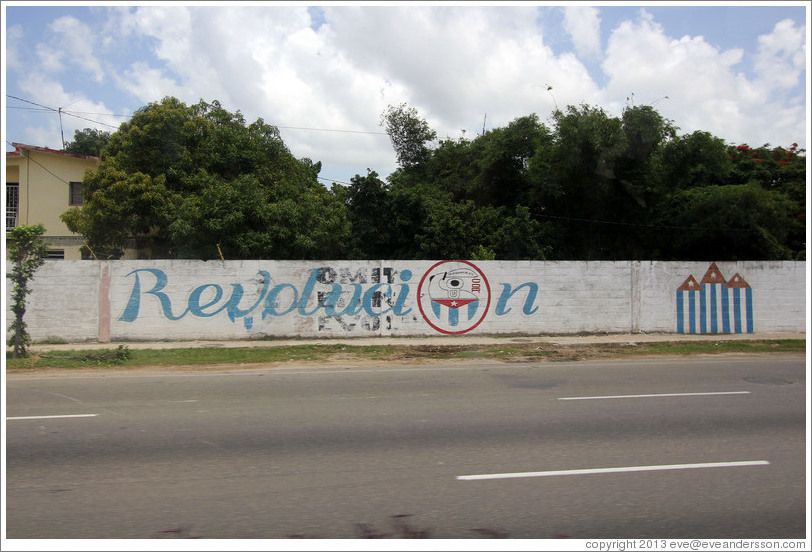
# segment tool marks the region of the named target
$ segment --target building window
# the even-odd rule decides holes
[[[46,259],[51,260],[64,260],[65,256],[64,253],[64,249],[53,249],[47,251],[47,255]]]
[[[6,229],[12,228],[17,226],[17,220],[19,204],[19,183],[6,183]]]
[[[83,195],[82,197],[83,183],[81,182],[70,182],[70,192],[69,205],[83,205]]]

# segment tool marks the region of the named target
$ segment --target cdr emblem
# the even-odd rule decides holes
[[[441,333],[450,334],[460,334],[468,332],[477,327],[484,319],[488,311],[490,303],[490,289],[488,281],[483,272],[473,264],[467,261],[440,261],[431,267],[423,276],[417,289],[419,310],[428,324]]]

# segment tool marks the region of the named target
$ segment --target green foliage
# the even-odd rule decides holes
[[[229,113],[216,102],[187,106],[173,97],[143,107],[112,136],[96,171],[84,176],[84,205],[61,215],[69,230],[81,234],[99,258],[120,258],[125,248],[147,243],[156,257],[211,259],[222,256],[232,259],[265,258],[283,259],[334,256],[349,233],[349,225],[340,199],[316,181],[321,164],[293,157],[274,128],[260,119],[248,125],[240,113]]]
[[[77,361],[82,364],[91,363],[100,366],[123,365],[133,356],[128,346],[118,345],[115,350],[108,350],[89,352],[82,355],[71,355],[63,353],[58,355],[38,355],[43,359],[47,359],[59,361]]]
[[[74,140],[65,145],[64,151],[75,154],[88,156],[99,157],[101,152],[110,140],[111,134],[108,132],[90,128],[86,128],[82,130],[76,130],[74,134]]]
[[[398,106],[388,106],[382,115],[381,122],[385,127],[393,146],[400,166],[406,168],[413,167],[422,163],[428,158],[429,152],[427,145],[436,138],[436,132],[431,129],[426,121],[420,117],[414,106],[410,108],[404,103]]]
[[[795,204],[780,192],[770,192],[753,183],[737,185],[698,187],[680,192],[672,198],[669,211],[669,219],[680,229],[670,237],[672,257],[683,258],[689,255],[696,260],[762,260],[790,258],[792,253],[785,244],[794,224]]]
[[[472,251],[469,258],[472,260],[477,261],[494,260],[496,259],[496,255],[494,251],[485,247],[479,243]]]
[[[6,246],[8,259],[12,266],[12,271],[5,276],[11,279],[13,286],[11,300],[11,309],[16,317],[9,328],[8,344],[14,346],[12,358],[27,357],[30,339],[24,319],[24,315],[26,311],[26,298],[31,291],[29,285],[35,273],[44,262],[47,256],[48,242],[42,238],[46,230],[42,223],[31,226],[19,226],[8,229],[6,237]]]
[[[84,205],[62,214],[70,230],[82,234],[98,258],[119,258],[127,247],[148,246],[156,257],[213,259],[276,258],[436,259],[441,258],[586,260],[805,259],[806,158],[796,144],[786,148],[733,146],[703,130],[679,136],[677,127],[650,106],[627,106],[618,118],[597,107],[584,104],[554,111],[549,128],[533,113],[471,138],[440,140],[414,107],[390,105],[381,116],[400,166],[384,180],[374,170],[352,178],[349,185],[328,189],[318,183],[320,163],[293,157],[275,128],[259,119],[249,125],[241,114],[228,112],[217,102],[188,106],[172,97],[142,108],[109,139],[97,170],[85,175]]]
[[[705,131],[696,131],[690,134],[678,137],[662,146],[660,170],[661,178],[661,185],[669,192],[691,188],[712,185],[722,185],[728,182],[732,166],[728,151],[728,146],[720,139]]]
[[[680,137],[675,126],[649,106],[627,106],[619,119],[592,105],[570,106],[553,114],[554,129],[549,129],[533,115],[518,118],[506,126],[486,132],[472,140],[442,140],[435,149],[424,152],[423,161],[402,167],[389,176],[389,184],[375,201],[390,208],[395,232],[389,234],[401,258],[455,258],[478,255],[503,259],[621,260],[628,259],[804,259],[805,179],[806,161],[796,144],[788,148],[730,146],[708,132],[698,131]]]
[[[349,186],[343,189],[343,201],[346,207],[348,220],[352,229],[346,249],[347,258],[360,259],[376,259],[389,258],[394,239],[392,221],[395,215],[393,205],[393,196],[387,188],[386,183],[380,180],[376,172],[369,171],[366,177],[358,175],[352,178]]]

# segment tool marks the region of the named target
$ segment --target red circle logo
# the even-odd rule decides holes
[[[476,328],[484,319],[489,309],[491,293],[488,281],[483,272],[471,262],[458,260],[456,261],[441,261],[435,264],[423,275],[417,290],[419,310],[425,321],[434,329],[444,334],[463,334]]]

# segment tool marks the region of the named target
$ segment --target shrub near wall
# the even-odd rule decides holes
[[[214,340],[278,337],[340,337],[487,334],[550,334],[650,332],[722,333],[723,324],[713,325],[710,319],[712,293],[719,306],[713,313],[720,317],[722,292],[730,297],[730,332],[805,331],[805,262],[720,262],[713,265],[724,283],[702,283],[713,263],[698,262],[397,261],[158,261],[63,261],[46,263],[34,282],[27,319],[31,336],[36,342],[58,337],[67,341]],[[739,325],[732,320],[734,296],[739,296]],[[736,275],[747,287],[730,287]]]

